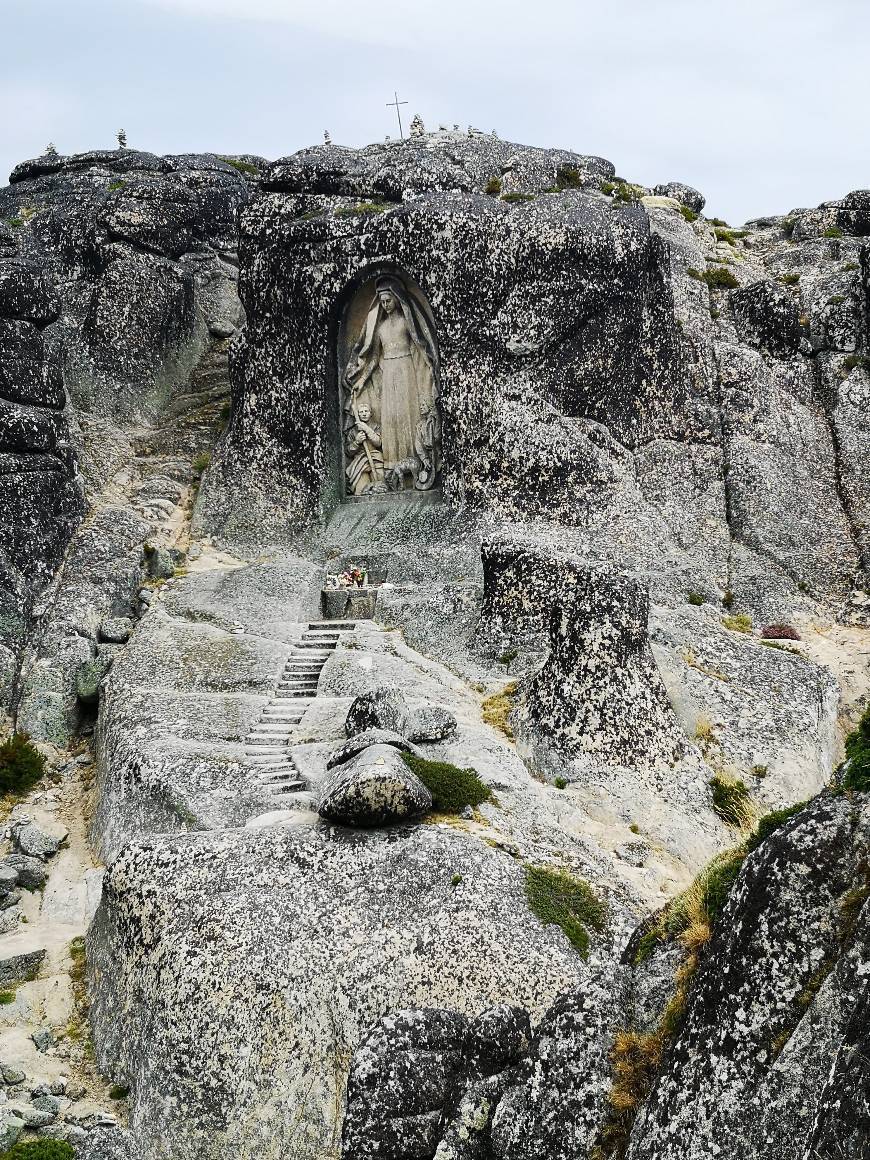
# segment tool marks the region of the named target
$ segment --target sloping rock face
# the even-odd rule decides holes
[[[58,307],[53,290],[37,264],[17,257],[12,230],[4,226],[0,232],[0,505],[4,514],[0,542],[0,703],[8,703],[16,670],[17,653],[24,641],[33,591],[44,585],[60,561],[67,541],[85,508],[71,446],[62,375],[58,362],[46,353],[46,332],[57,319]]]
[[[0,703],[18,702],[27,691],[15,688],[22,647],[36,627],[28,615],[32,601],[61,562],[66,545],[87,509],[101,502],[100,492],[111,483],[116,506],[135,452],[124,429],[155,426],[209,403],[208,387],[190,376],[239,326],[243,318],[236,291],[236,217],[251,192],[250,177],[214,155],[158,157],[128,149],[66,157],[52,156],[19,165],[0,198],[0,406],[0,487],[8,515],[0,529]],[[174,480],[156,479],[140,497],[149,503],[176,499],[181,489]],[[66,663],[60,655],[48,679],[67,700],[71,693]],[[62,737],[50,723],[45,730],[29,710],[26,724],[39,736]],[[63,615],[49,627],[48,639],[65,636]],[[97,604],[110,605],[115,597],[111,580]],[[39,647],[47,665],[45,633]],[[87,536],[77,551],[80,557],[88,548]],[[97,549],[104,557],[112,540]]]
[[[403,833],[368,834],[363,840],[331,838],[329,830],[267,830],[180,837],[128,846],[108,871],[103,904],[88,939],[89,963],[97,980],[92,1017],[100,1064],[132,1088],[134,1133],[143,1154],[155,1160],[217,1160],[226,1156],[310,1159],[338,1153],[348,1060],[366,1031],[389,1012],[402,1007],[442,1006],[469,1017],[502,1002],[539,1014],[556,995],[572,985],[583,965],[556,927],[543,928],[522,903],[521,868],[504,854],[426,825]],[[457,873],[465,886],[451,885]]]
[[[866,1044],[866,982],[859,982],[862,962],[866,971],[870,914],[867,869],[870,829],[867,795],[840,796],[824,793],[794,818],[780,827],[748,858],[719,922],[695,983],[684,1026],[665,1058],[659,1079],[635,1125],[628,1154],[631,1160],[668,1160],[676,1156],[700,1160],[716,1154],[723,1139],[736,1160],[804,1160],[814,1156],[862,1155],[870,1127],[870,1106],[867,1095],[870,1066],[861,1046]]]
[[[444,493],[477,509],[577,521],[580,500],[613,479],[613,468],[597,446],[599,423],[629,447],[653,438],[683,438],[692,424],[684,398],[683,343],[671,309],[664,250],[641,207],[613,203],[596,192],[604,161],[510,145],[521,189],[554,188],[536,197],[516,189],[517,201],[485,195],[486,180],[500,175],[506,146],[483,137],[466,140],[460,149],[410,142],[362,153],[326,147],[277,162],[264,176],[264,193],[241,218],[241,291],[248,319],[245,342],[234,364],[236,415],[201,518],[223,534],[279,535],[312,519],[340,488],[333,447],[339,445],[336,334],[340,313],[351,292],[378,272],[402,271],[417,284],[437,316],[444,446]],[[247,509],[230,504],[218,485],[221,478],[245,489]],[[579,188],[555,188],[567,164]]]

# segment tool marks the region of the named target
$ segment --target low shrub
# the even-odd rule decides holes
[[[738,240],[747,236],[749,231],[741,230],[732,230],[728,228],[715,228],[714,233],[716,240],[735,246]]]
[[[843,238],[843,231],[838,225],[832,225],[823,232],[823,237],[828,238]]]
[[[870,369],[870,359],[868,356],[856,353],[852,353],[844,357],[840,364],[840,372],[847,374],[857,368]]]
[[[72,1146],[66,1141],[47,1139],[38,1139],[25,1142],[18,1142],[1,1155],[0,1160],[75,1160],[75,1152]]]
[[[645,192],[643,188],[629,182],[621,181],[617,183],[612,195],[614,200],[619,203],[628,204],[633,204],[638,202]]]
[[[587,957],[590,938],[589,928],[597,932],[603,928],[606,916],[606,908],[588,884],[566,871],[544,866],[526,866],[525,871],[525,892],[530,909],[545,925],[556,924],[561,928],[570,942],[583,957]]]
[[[34,786],[45,773],[45,759],[31,742],[27,734],[18,732],[0,745],[0,793],[19,795],[24,794]]]
[[[700,594],[694,591],[689,591],[686,596],[687,602],[691,605],[698,607],[702,606],[705,602],[705,598]]]
[[[569,783],[564,777],[558,776],[554,779],[554,783],[555,788],[561,790],[566,788]]]
[[[779,276],[779,281],[786,285],[798,285],[801,277],[796,273],[787,273]]]
[[[201,476],[207,469],[211,462],[211,455],[207,452],[202,452],[195,457],[192,463],[192,467],[194,472],[197,476]]]
[[[13,991],[0,991],[0,1005],[11,1005],[16,1000],[16,993]]]
[[[726,823],[744,829],[751,823],[753,816],[749,789],[741,779],[727,777],[720,774],[713,777],[710,781],[712,792],[712,808]]]
[[[351,206],[340,207],[335,210],[336,216],[364,216],[378,214],[384,212],[390,208],[387,204],[383,203],[369,202],[364,202]]]
[[[800,635],[794,627],[784,624],[771,624],[762,628],[761,633],[761,638],[772,640],[786,639],[799,641],[801,639]]]
[[[845,746],[848,763],[843,780],[843,788],[864,793],[870,791],[870,705],[861,716],[858,727],[847,737]]]
[[[111,1100],[122,1100],[127,1098],[130,1090],[128,1085],[116,1084],[110,1088],[108,1095]]]
[[[782,220],[781,227],[787,240],[791,240],[797,223],[797,218],[792,216],[787,216]]]
[[[509,670],[511,665],[518,655],[518,650],[514,647],[507,647],[497,659],[500,664],[504,665],[506,670]]]
[[[220,159],[235,169],[239,172],[249,176],[259,176],[259,171],[256,166],[248,162],[243,161],[239,159],[225,156],[221,156]]]
[[[716,217],[710,219],[710,224],[716,227],[723,227],[728,228],[728,223],[724,220]]]
[[[566,189],[577,189],[582,188],[583,184],[582,176],[579,170],[575,167],[568,165],[560,165],[556,172],[556,187],[559,191]]]
[[[458,813],[467,805],[475,806],[491,799],[491,792],[472,768],[462,769],[450,763],[428,760],[409,753],[402,753],[402,757],[410,769],[430,791],[435,809],[448,813]]]
[[[752,629],[752,618],[748,614],[742,613],[735,614],[723,617],[722,623],[725,628],[731,631],[743,633],[749,633]]]
[[[687,222],[692,223],[698,220],[699,214],[688,206],[680,204],[679,207],[679,211]]]
[[[692,267],[688,268],[687,274],[691,277],[706,284],[710,289],[729,289],[737,287],[739,283],[733,273],[723,266],[715,266],[702,272]]]
[[[501,194],[501,200],[510,204],[515,203],[526,202],[534,200],[534,195],[532,194],[516,191]]]
[[[502,182],[499,177],[493,176],[487,182],[485,189],[485,193],[490,196],[497,196],[501,194],[502,190]]]

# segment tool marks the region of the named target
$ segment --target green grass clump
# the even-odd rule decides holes
[[[127,1098],[130,1090],[129,1086],[120,1084],[115,1084],[110,1089],[108,1094],[110,1099],[115,1100],[122,1100]]]
[[[378,214],[385,212],[390,208],[387,204],[376,202],[364,202],[351,206],[341,207],[335,210],[336,216],[364,216]]]
[[[249,176],[259,176],[259,171],[255,165],[238,159],[225,156],[221,156],[220,159],[235,169],[239,172]]]
[[[803,801],[791,806],[769,812],[760,819],[754,832],[746,841],[745,846],[747,854],[753,851],[785,822],[798,813],[806,806],[807,802]]]
[[[686,596],[687,602],[691,605],[698,607],[702,606],[705,602],[704,596],[694,591],[689,591]]]
[[[735,246],[737,241],[747,236],[749,231],[741,230],[733,230],[726,228],[715,228],[714,233],[716,240]]]
[[[589,930],[600,931],[603,927],[606,915],[605,907],[587,883],[565,871],[543,866],[526,866],[525,871],[525,892],[530,909],[545,925],[558,924],[572,944],[585,959],[588,953],[590,937]]]
[[[115,180],[108,185],[107,189],[111,192],[120,191],[126,187],[126,182],[122,180]]]
[[[75,1152],[72,1146],[66,1141],[47,1139],[38,1139],[25,1142],[18,1142],[1,1155],[0,1160],[75,1160]]]
[[[0,994],[0,1005],[11,1005],[16,1000],[16,993],[13,991],[2,991]]]
[[[715,217],[710,219],[710,223],[715,227],[723,227],[727,228],[728,224],[725,220]]]
[[[847,758],[849,763],[843,781],[843,787],[848,790],[863,792],[870,791],[870,705],[861,717],[858,727],[847,737],[845,745]]]
[[[499,196],[502,191],[502,183],[501,178],[494,176],[487,181],[484,192],[490,196]]]
[[[752,629],[752,618],[748,614],[742,613],[735,614],[723,617],[722,622],[723,626],[731,631],[743,633],[749,633]]]
[[[694,268],[688,268],[687,273],[690,277],[705,283],[709,287],[715,289],[729,289],[737,287],[739,283],[732,272],[722,266],[717,266],[702,272]]]
[[[433,761],[403,752],[402,757],[410,769],[431,792],[434,809],[448,813],[458,813],[467,805],[475,806],[490,799],[492,794],[473,769],[463,769],[446,762]]]
[[[679,207],[679,211],[687,222],[692,223],[696,221],[699,217],[698,213],[688,206],[680,204]]]
[[[20,217],[11,217],[6,219],[8,225],[14,228],[18,228],[24,224],[24,220]]]
[[[554,779],[554,785],[556,789],[562,790],[566,788],[568,784],[568,782],[564,777],[558,776]]]
[[[207,469],[211,462],[211,455],[207,452],[202,452],[195,457],[192,463],[192,467],[194,472],[197,476],[201,476]]]
[[[797,223],[797,218],[790,216],[786,216],[780,225],[787,240],[791,240]]]
[[[746,827],[752,820],[751,802],[749,789],[741,779],[731,779],[717,774],[710,781],[712,792],[712,808],[726,823],[739,827]]]
[[[798,285],[801,277],[796,273],[787,273],[779,276],[779,281],[786,285]]]
[[[508,203],[513,203],[526,202],[534,200],[534,195],[532,194],[520,192],[509,192],[501,195],[501,200]]]
[[[829,238],[839,238],[843,237],[843,231],[838,225],[833,225],[825,230],[822,237]]]
[[[26,733],[16,733],[0,746],[0,793],[19,795],[24,794],[38,782],[45,772],[45,759],[32,743]]]

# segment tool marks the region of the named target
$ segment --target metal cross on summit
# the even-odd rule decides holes
[[[400,105],[404,105],[408,103],[407,101],[399,101],[397,93],[394,91],[394,102],[387,102],[387,107],[395,107],[396,109],[400,133],[400,138],[404,140],[404,136],[400,112]]]

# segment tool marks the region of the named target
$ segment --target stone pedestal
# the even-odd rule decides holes
[[[324,620],[347,620],[374,619],[377,591],[375,586],[362,587],[321,589],[321,610]]]

